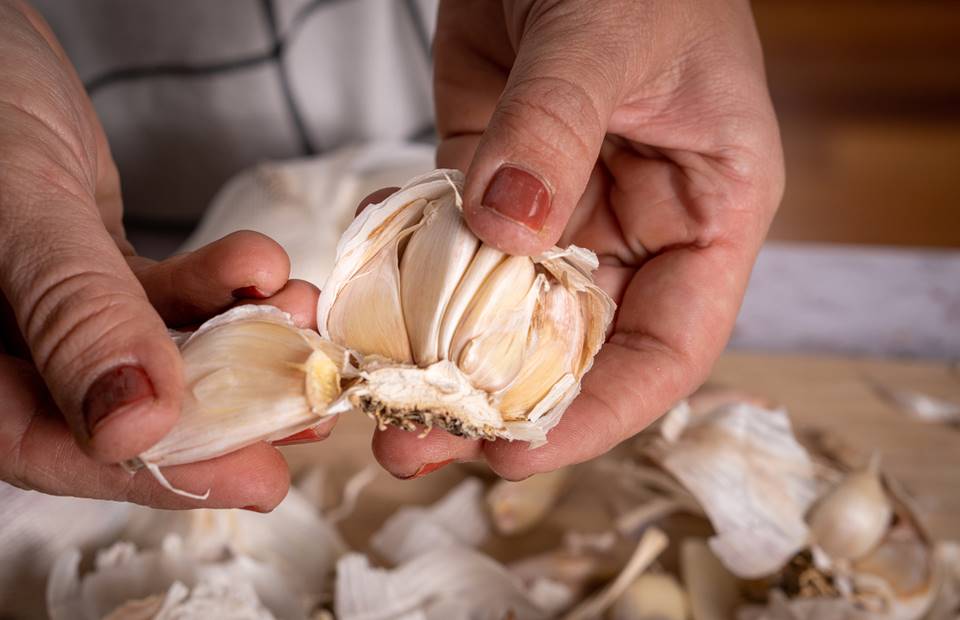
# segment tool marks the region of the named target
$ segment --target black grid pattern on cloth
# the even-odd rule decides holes
[[[263,18],[272,40],[270,49],[263,53],[243,56],[223,61],[207,63],[169,63],[124,67],[110,70],[86,81],[84,85],[90,97],[94,97],[97,92],[117,83],[162,77],[199,78],[242,70],[268,63],[274,65],[279,76],[284,101],[298,135],[301,150],[304,155],[316,155],[318,151],[311,141],[304,121],[290,87],[289,76],[282,60],[287,46],[297,35],[302,24],[319,9],[327,5],[347,0],[313,0],[299,9],[292,19],[290,28],[286,34],[281,35],[277,21],[274,0],[260,0]],[[405,0],[405,6],[428,63],[432,63],[431,43],[424,21],[414,0]],[[432,123],[413,132],[408,138],[414,141],[433,141],[435,132]]]

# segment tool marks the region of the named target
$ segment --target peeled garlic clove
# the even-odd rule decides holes
[[[892,515],[892,507],[880,477],[878,459],[873,459],[867,468],[850,474],[835,487],[826,493],[813,507],[808,516],[812,541],[833,560],[855,560],[869,553],[880,541],[890,526]]]
[[[606,616],[611,620],[686,620],[688,613],[687,596],[677,579],[666,573],[646,573],[637,578],[619,597],[613,604]]]
[[[486,500],[493,522],[498,532],[505,535],[519,534],[529,530],[536,525],[546,516],[556,503],[569,476],[569,469],[566,468],[535,475],[521,481],[515,482],[500,480],[488,492]]]
[[[589,277],[598,264],[592,252],[578,248],[555,248],[537,257],[507,256],[479,242],[462,220],[460,196],[464,176],[456,171],[439,170],[415,179],[383,202],[366,208],[348,229],[339,243],[337,261],[318,302],[318,325],[322,336],[364,355],[359,380],[344,393],[344,400],[384,423],[412,430],[416,424],[437,425],[453,433],[475,438],[525,440],[539,446],[578,392],[580,381],[603,343],[615,304]],[[380,274],[374,286],[369,275]]]
[[[280,439],[317,424],[326,413],[326,407],[340,395],[340,374],[349,368],[349,358],[342,348],[321,338],[314,332],[296,327],[286,313],[268,306],[240,306],[205,323],[181,345],[186,388],[181,414],[171,431],[129,466],[147,466],[164,485],[173,490],[160,473],[159,467],[201,461],[225,454],[256,442]],[[204,498],[186,492],[174,490],[186,496]]]

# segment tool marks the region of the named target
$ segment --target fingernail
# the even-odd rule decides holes
[[[264,511],[257,506],[253,505],[248,505],[250,506],[244,506],[239,509],[264,514]]]
[[[254,285],[249,286],[238,288],[232,291],[232,296],[237,299],[265,299],[270,296]]]
[[[416,479],[427,475],[440,469],[453,462],[455,459],[448,459],[440,462],[425,464],[418,468],[412,475],[403,477],[401,479]]]
[[[115,413],[132,405],[147,399],[152,399],[156,396],[151,380],[140,366],[127,365],[110,370],[97,379],[90,387],[83,402],[82,409],[89,435],[95,435],[97,428]]]
[[[507,218],[521,224],[534,231],[540,231],[549,212],[551,204],[551,196],[543,183],[529,172],[510,166],[503,166],[496,173],[487,188],[482,200],[482,205],[497,212]]]
[[[307,429],[284,438],[272,442],[272,445],[279,447],[315,442],[325,438],[326,436],[320,436],[312,429]]]

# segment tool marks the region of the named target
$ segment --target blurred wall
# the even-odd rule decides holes
[[[960,247],[960,0],[753,0],[755,16],[764,45],[771,92],[780,118],[787,165],[786,197],[771,231],[771,239]]]

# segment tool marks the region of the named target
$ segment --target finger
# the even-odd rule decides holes
[[[531,10],[522,24],[516,57],[506,85],[485,129],[467,174],[464,196],[464,213],[474,232],[486,242],[513,254],[534,254],[556,244],[586,186],[600,150],[610,118],[622,92],[623,68],[628,60],[596,45],[597,33],[608,33],[612,17],[589,10],[586,2],[568,10],[576,13],[557,20],[553,9]]]
[[[288,281],[281,289],[272,296],[266,299],[243,302],[258,305],[268,305],[276,307],[290,314],[295,324],[301,328],[317,329],[316,314],[317,304],[320,292],[315,286],[303,280],[294,279]]]
[[[306,281],[294,279],[287,282],[284,288],[268,299],[253,302],[254,304],[271,305],[279,308],[290,314],[295,324],[302,327],[316,330],[316,309],[319,296],[319,289]],[[320,441],[327,438],[332,431],[339,416],[335,416],[330,418],[326,418],[314,427],[309,428],[277,441],[271,443],[275,446],[283,446]]]
[[[4,402],[4,424],[0,426],[0,479],[24,488],[57,495],[70,495],[133,502],[165,509],[249,507],[262,512],[270,510],[282,500],[289,485],[289,477],[285,462],[279,453],[265,444],[258,444],[218,458],[194,464],[164,468],[163,473],[175,487],[199,493],[211,490],[208,500],[200,501],[177,495],[164,488],[144,469],[132,476],[118,466],[99,463],[82,452],[49,397],[40,378],[26,362],[0,357],[0,402]]]
[[[134,267],[134,271],[147,293],[149,300],[169,325],[180,326],[195,323],[224,310],[237,300],[255,300],[267,298],[281,290],[287,282],[290,269],[289,259],[281,246],[267,236],[251,231],[238,231],[197,250],[156,263]]]
[[[425,436],[420,432],[405,431],[389,425],[386,429],[376,431],[373,437],[372,446],[374,455],[381,466],[394,476],[401,479],[408,479],[424,475],[452,462],[461,462],[477,460],[481,454],[481,442],[452,435],[439,429],[432,429]]]
[[[595,457],[638,432],[691,392],[705,380],[711,366],[722,350],[733,324],[749,271],[750,257],[728,246],[717,244],[709,248],[672,250],[647,262],[627,287],[613,336],[601,350],[592,369],[584,378],[581,394],[550,433],[547,445],[531,451],[526,444],[498,442],[484,444],[484,452],[493,470],[506,478],[517,479]]]
[[[0,226],[0,289],[10,304],[34,360],[56,402],[82,446],[96,459],[114,462],[134,456],[156,442],[175,423],[180,407],[182,388],[181,359],[165,327],[101,221],[95,204],[76,179],[66,174],[57,178],[57,165],[32,152],[23,152],[18,174],[0,174],[0,209],[17,224]],[[49,177],[33,178],[22,170],[51,170]]]
[[[337,422],[339,415],[327,418],[317,425],[276,441],[271,444],[279,447],[283,446],[296,445],[307,443],[313,443],[328,438]]]
[[[503,3],[492,3],[485,0],[453,0],[440,3],[434,41],[434,90],[437,129],[441,139],[437,153],[438,167],[467,171],[483,133],[506,85],[508,75],[514,60],[513,45],[506,33]]]

